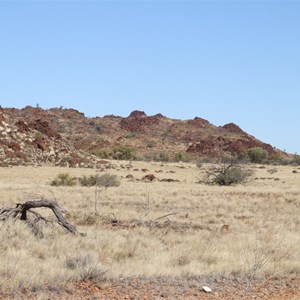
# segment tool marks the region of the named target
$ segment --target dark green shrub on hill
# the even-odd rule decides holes
[[[121,146],[114,148],[111,154],[111,156],[113,159],[120,160],[134,160],[136,159],[136,155],[135,150],[133,147],[124,146]]]
[[[268,157],[268,152],[260,147],[252,147],[247,150],[247,153],[251,162],[254,163],[261,163],[267,159]]]
[[[179,162],[189,162],[193,160],[193,155],[189,153],[185,152],[180,152],[176,154],[175,160]]]
[[[97,151],[96,153],[92,153],[94,154],[98,157],[102,159],[109,159],[110,157],[110,155],[107,151],[103,150],[99,150],[101,151]]]

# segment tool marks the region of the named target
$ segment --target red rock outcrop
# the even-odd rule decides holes
[[[39,149],[43,151],[49,151],[50,148],[49,145],[45,139],[41,138],[36,138],[33,142],[34,145]]]
[[[228,141],[227,146],[223,149],[231,153],[235,153],[239,154],[244,152],[248,150],[247,149],[255,147],[260,147],[268,152],[268,155],[271,156],[276,155],[276,152],[272,146],[253,139],[246,140],[242,139],[237,139],[239,140],[232,141]]]
[[[15,124],[21,132],[26,132],[30,131],[30,129],[27,123],[22,120],[20,120],[15,123]]]
[[[52,129],[47,121],[43,121],[42,119],[38,119],[33,122],[29,124],[29,127],[33,129],[37,130],[44,134],[50,138],[56,139],[57,140],[61,138],[61,135]]]
[[[128,117],[129,118],[134,118],[147,117],[146,113],[143,111],[133,110],[135,111],[132,111]]]
[[[195,143],[193,144],[188,147],[187,152],[192,153],[196,153],[205,156],[215,157],[217,155],[218,145],[216,142],[211,139],[206,139],[204,140],[199,141],[201,142]]]
[[[192,120],[188,120],[188,123],[195,126],[203,128],[209,127],[208,126],[211,124],[206,120],[202,118],[196,117]]]
[[[230,123],[226,124],[222,127],[224,128],[231,132],[241,135],[247,135],[245,136],[249,135],[244,131],[237,125],[233,123]]]
[[[152,116],[147,116],[144,112],[140,111],[134,111],[128,116],[130,117],[125,118],[120,121],[120,125],[121,129],[128,131],[135,132],[145,132],[147,126],[158,125],[160,121],[163,117],[161,114],[159,114]]]
[[[268,152],[269,157],[275,156],[277,152],[271,145],[263,143],[260,141],[251,138],[247,139],[228,140],[222,137],[217,137],[219,138],[214,138],[204,139],[196,143],[191,144],[188,148],[187,152],[199,154],[205,156],[215,157],[222,153],[235,154],[240,154],[246,152],[250,148],[256,147],[260,147]]]

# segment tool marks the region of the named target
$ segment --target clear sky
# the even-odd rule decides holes
[[[149,115],[160,113],[172,118],[189,119],[199,116],[218,126],[232,121],[249,133],[274,146],[292,153],[300,152],[300,1],[294,1],[97,1],[0,1],[0,104],[4,107],[23,107],[28,105],[46,108],[56,107],[75,108],[91,117],[112,114],[126,116],[134,109],[143,110]]]

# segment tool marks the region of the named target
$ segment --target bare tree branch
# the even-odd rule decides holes
[[[79,233],[74,225],[68,223],[63,215],[65,211],[54,201],[43,199],[36,201],[27,201],[24,203],[17,203],[16,208],[2,208],[0,211],[0,220],[6,220],[10,218],[16,219],[18,218],[23,221],[30,225],[30,227],[34,227],[34,224],[41,220],[45,221],[46,223],[51,221],[46,220],[43,216],[31,209],[38,208],[48,208],[52,210],[57,219],[57,223],[63,228],[68,231],[74,234],[78,234]],[[34,221],[28,219],[28,212],[36,216]],[[35,227],[34,232],[37,231]]]

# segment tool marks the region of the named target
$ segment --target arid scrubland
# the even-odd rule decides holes
[[[14,207],[16,203],[39,198],[56,199],[59,205],[67,211],[66,218],[87,236],[73,235],[54,225],[44,225],[44,238],[39,238],[34,236],[30,229],[20,221],[0,222],[0,288],[39,287],[43,285],[59,286],[70,280],[114,278],[134,276],[150,277],[155,276],[175,276],[216,274],[239,274],[252,278],[263,275],[270,275],[278,277],[300,277],[300,169],[291,166],[249,165],[255,172],[253,180],[246,185],[239,185],[227,187],[210,186],[197,183],[208,165],[198,168],[194,164],[177,163],[165,163],[123,162],[111,161],[112,167],[104,171],[89,169],[74,169],[47,167],[17,167],[0,169],[0,186],[1,190],[0,207]],[[83,187],[79,185],[68,187],[50,187],[50,181],[63,171],[75,177],[107,173],[117,175],[121,181],[120,186],[107,188]],[[158,180],[148,182],[141,180],[146,174],[153,174]],[[39,209],[40,214],[53,218],[47,210]],[[179,182],[158,181],[163,179],[173,179]]]

